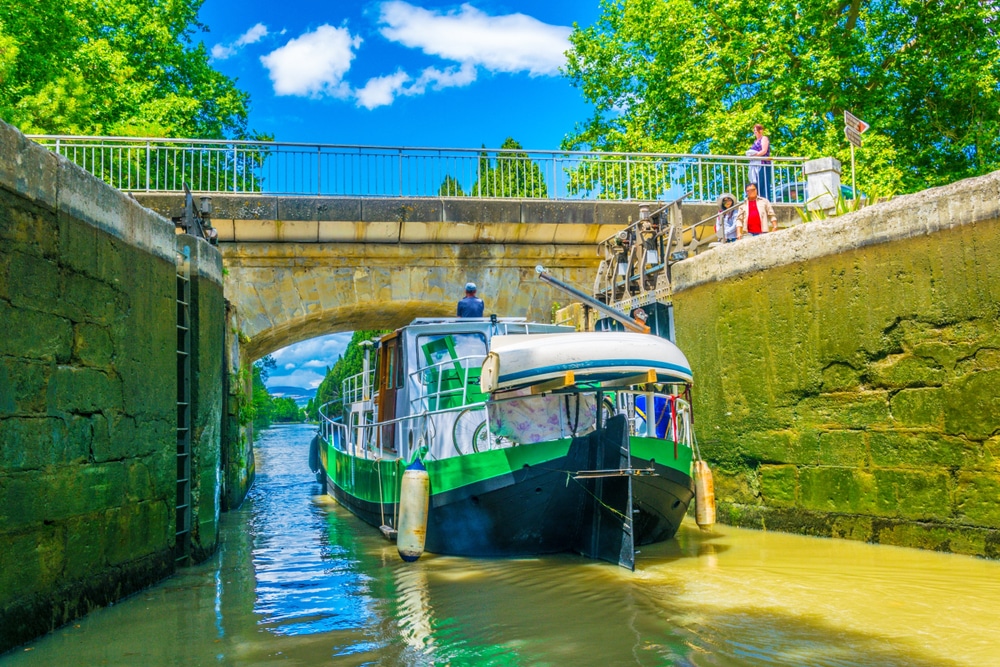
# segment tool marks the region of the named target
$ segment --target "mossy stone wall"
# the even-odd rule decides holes
[[[191,260],[191,374],[192,468],[192,529],[189,550],[194,563],[203,560],[213,552],[217,544],[219,515],[222,510],[223,475],[221,458],[223,437],[223,402],[225,373],[226,305],[223,293],[221,254],[204,240],[188,235],[177,236],[178,248],[186,248]]]
[[[713,466],[721,521],[733,524],[1000,558],[1000,220],[1000,173],[899,199],[838,220],[810,224],[710,251],[679,272],[675,306],[677,340],[694,369],[696,431],[703,453]]]
[[[176,240],[173,225],[0,122],[0,652],[34,638],[93,609],[124,597],[171,574],[175,567],[177,345]],[[195,557],[215,548],[218,499],[218,425],[221,419],[222,335],[221,261],[213,248],[217,269],[196,271],[199,336],[195,453],[197,476]]]

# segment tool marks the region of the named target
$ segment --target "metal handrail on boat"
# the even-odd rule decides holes
[[[479,402],[427,410],[397,418],[356,424],[344,424],[326,414],[328,403],[320,408],[322,438],[338,449],[354,457],[374,461],[398,459],[402,455],[410,459],[414,448],[430,441],[441,424],[434,417],[457,413],[455,420],[451,423],[452,439],[458,438],[457,425],[467,412],[470,416],[463,431],[472,434],[469,446],[475,452],[502,449],[519,444],[494,435],[487,403]],[[614,411],[627,417],[630,434],[675,442],[693,451],[693,438],[690,404],[678,394],[653,391],[619,389],[615,392]],[[393,442],[408,444],[405,452],[383,446],[384,429],[389,425],[393,428]],[[640,409],[636,402],[636,397],[644,397],[645,406],[653,406],[652,420],[640,414]],[[424,454],[425,461],[441,458],[441,451],[429,451]],[[498,399],[495,403],[522,400],[523,395]],[[664,424],[664,414],[656,412],[658,404],[670,409]],[[453,455],[462,453],[460,444],[456,441]],[[354,438],[349,437],[354,430]]]
[[[366,383],[365,371],[345,378],[342,382],[342,389],[341,394],[344,406],[363,400],[371,399],[371,395],[365,395],[366,388],[370,392],[374,391],[375,383],[375,370],[368,370]]]
[[[659,433],[663,415],[656,411],[657,398],[663,398],[665,407],[673,405],[664,425],[663,432],[671,437],[667,438],[692,449],[693,434],[691,426],[691,405],[679,395],[659,392],[649,392],[638,390],[618,390],[616,394],[616,410],[625,414],[629,423],[629,431],[632,435],[655,437]],[[654,405],[652,422],[646,417],[641,416],[636,405],[635,398],[640,396],[645,397],[645,406]],[[645,408],[648,415],[649,408]]]
[[[479,371],[487,355],[470,355],[453,359],[449,359],[419,368],[409,374],[410,386],[418,386],[429,390],[413,397],[410,402],[410,411],[435,412],[443,405],[450,407],[452,403],[458,403],[462,406],[485,403],[486,397],[480,392],[478,378],[471,385],[474,390],[470,396],[470,372],[474,370]]]
[[[321,410],[321,432],[324,439],[342,451],[355,457],[374,461],[399,458],[401,452],[396,448],[391,449],[382,445],[385,426],[392,426],[394,430],[394,442],[403,442],[404,435],[417,434],[412,441],[406,440],[408,447],[418,447],[421,440],[428,442],[434,422],[434,417],[451,413],[459,413],[456,423],[467,412],[473,413],[483,412],[482,422],[489,433],[489,415],[485,403],[453,406],[432,411],[424,411],[387,420],[349,425],[332,419]],[[479,425],[470,430],[474,433],[479,430]],[[353,429],[356,433],[354,438],[349,437]],[[403,429],[406,425],[411,425],[411,429]],[[430,460],[438,457],[430,455]],[[476,422],[477,418],[473,417],[472,422]]]

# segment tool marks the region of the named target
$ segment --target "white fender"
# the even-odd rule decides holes
[[[401,482],[398,532],[397,537],[397,549],[402,559],[407,562],[416,561],[424,551],[429,503],[430,482],[427,471],[418,459],[405,470]]]

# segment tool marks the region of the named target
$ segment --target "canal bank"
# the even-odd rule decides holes
[[[296,665],[660,665],[876,665],[880,667],[978,666],[1000,662],[1000,640],[994,630],[1000,622],[1000,563],[955,555],[725,527],[707,535],[686,523],[676,540],[641,549],[636,572],[570,555],[511,560],[461,559],[427,554],[414,564],[401,563],[391,542],[322,495],[307,466],[308,443],[315,429],[307,424],[272,427],[258,436],[258,479],[244,506],[222,517],[220,550],[204,563],[0,658],[3,667],[28,667],[64,663],[113,665],[256,665],[280,662]]]
[[[0,404],[0,652],[36,637],[98,607],[106,605],[171,575],[179,563],[206,558],[216,547],[221,503],[247,488],[225,491],[219,474],[224,442],[240,442],[237,432],[223,434],[226,335],[221,258],[204,240],[175,234],[174,225],[56,155],[30,142],[13,128],[0,124]]]
[[[713,465],[721,521],[736,525],[1000,558],[1000,210],[1000,171],[989,175],[910,195],[851,214],[721,246],[673,267],[677,341],[688,357],[697,380],[695,395],[696,432],[704,455]]]

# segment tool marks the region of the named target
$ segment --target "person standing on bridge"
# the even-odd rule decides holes
[[[747,152],[748,156],[758,158],[751,163],[751,170],[750,181],[756,183],[760,194],[767,199],[772,198],[771,188],[773,168],[771,160],[771,147],[769,138],[765,133],[764,125],[758,123],[753,126],[753,132],[755,139],[751,147]]]
[[[770,231],[778,231],[777,220],[773,207],[767,199],[758,196],[757,186],[751,183],[746,186],[746,200],[739,206],[736,218],[736,238],[741,239],[744,233],[756,235]]]
[[[484,309],[484,304],[483,300],[477,297],[477,287],[474,283],[470,282],[465,285],[465,297],[458,302],[457,307],[457,317],[478,318],[483,317]]]

